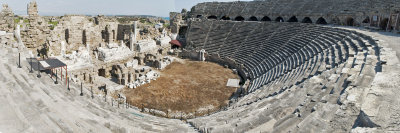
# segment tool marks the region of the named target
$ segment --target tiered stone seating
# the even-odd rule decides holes
[[[70,84],[70,90],[67,90],[65,82],[59,82],[59,84],[54,84],[54,78],[42,73],[42,78],[37,78],[36,73],[29,73],[29,64],[27,58],[31,56],[28,50],[13,48],[10,45],[6,46],[0,43],[0,57],[0,67],[5,69],[0,71],[0,80],[2,84],[0,101],[2,108],[0,108],[1,118],[1,126],[2,132],[196,132],[189,125],[179,120],[173,119],[162,118],[143,113],[136,109],[130,108],[125,108],[124,103],[117,107],[115,102],[113,107],[109,96],[105,103],[103,96],[90,97],[90,91],[85,86],[83,90],[84,96],[79,95],[81,91],[79,85]],[[17,68],[18,56],[19,51],[21,55],[22,68]]]
[[[248,35],[251,34],[254,29],[257,28],[256,23],[245,23],[239,22],[232,30],[229,36],[228,35],[224,43],[220,48],[220,52],[219,52],[221,57],[232,57],[235,52],[239,48],[241,44],[245,42]]]
[[[314,25],[291,24],[279,23],[287,28],[282,28],[274,23],[265,22],[252,32],[263,32],[265,33],[244,34],[248,40],[241,45],[230,45],[239,47],[234,55],[229,57],[241,64],[245,65],[244,70],[249,73],[247,78],[250,80],[250,85],[247,89],[249,93],[245,96],[232,99],[230,105],[226,110],[207,116],[189,120],[189,122],[199,130],[205,132],[243,132],[259,126],[263,128],[265,123],[272,123],[274,130],[280,131],[284,131],[288,129],[301,130],[306,130],[308,124],[301,124],[304,122],[308,122],[319,114],[323,113],[327,116],[323,118],[329,123],[321,122],[321,125],[325,126],[329,124],[335,114],[343,103],[342,95],[347,88],[368,86],[374,77],[376,72],[380,72],[380,67],[379,48],[372,38],[356,32]],[[224,55],[228,50],[221,49],[218,53]],[[265,28],[273,25],[279,28]],[[244,47],[248,46],[254,49]],[[298,129],[297,126],[303,126]]]
[[[191,38],[187,38],[190,39],[190,42],[187,42],[193,44],[193,47],[202,47],[207,36],[207,33],[209,33],[209,30],[212,25],[212,23],[193,23],[191,26],[190,31],[188,35],[188,37],[193,37]]]

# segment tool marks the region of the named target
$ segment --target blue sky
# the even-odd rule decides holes
[[[168,17],[170,11],[181,11],[182,7],[183,8],[189,9],[197,3],[205,2],[218,1],[224,2],[229,1],[238,1],[236,0],[35,0],[38,4],[39,15],[53,15],[76,14],[84,14],[95,15],[99,14],[110,15],[152,15],[157,16]],[[13,10],[15,14],[22,15],[26,15],[26,10],[27,4],[32,0],[0,0],[0,4],[6,3]],[[249,0],[240,0],[243,1],[251,1]]]

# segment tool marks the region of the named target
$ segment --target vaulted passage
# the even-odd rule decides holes
[[[249,18],[249,21],[258,21],[258,19],[254,16],[253,16]]]
[[[271,20],[268,16],[264,16],[261,20],[262,21],[271,21]]]
[[[220,19],[223,20],[230,20],[230,17],[226,16],[224,16]]]
[[[302,23],[312,23],[312,21],[309,17],[305,17],[302,21]]]
[[[355,22],[354,24],[354,19],[350,17],[349,16],[346,20],[346,25],[349,26],[354,26]]]
[[[298,22],[298,19],[294,16],[293,16],[286,22]]]
[[[371,18],[367,17],[361,22],[364,23],[370,23],[370,19]]]
[[[239,16],[235,18],[235,21],[244,21],[245,19],[241,16]]]
[[[105,71],[106,73],[105,69],[99,69],[98,72],[98,76],[106,77],[105,76]]]
[[[212,15],[208,17],[208,19],[212,19],[217,20],[217,17],[213,15]]]
[[[274,20],[277,22],[284,22],[284,19],[282,17],[278,17]]]
[[[385,18],[381,20],[380,23],[379,27],[384,30],[386,30],[388,23],[389,19],[387,18]]]
[[[316,22],[316,24],[327,24],[326,20],[323,18],[322,17],[318,18],[318,20]]]

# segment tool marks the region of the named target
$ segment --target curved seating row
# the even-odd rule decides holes
[[[333,117],[343,104],[343,96],[346,90],[356,87],[368,86],[374,78],[376,72],[380,72],[380,65],[379,48],[376,42],[371,37],[352,31],[315,25],[288,23],[231,22],[230,27],[221,31],[234,31],[232,36],[228,33],[218,38],[224,38],[230,40],[217,44],[208,43],[215,41],[209,40],[202,45],[206,47],[195,47],[209,51],[218,48],[213,54],[219,54],[221,58],[229,58],[244,66],[244,70],[250,80],[250,84],[248,88],[248,94],[239,98],[231,100],[231,104],[226,110],[207,116],[189,120],[198,130],[205,132],[244,132],[267,123],[273,123],[273,130],[282,131],[292,128],[296,130],[307,130],[310,126],[301,122],[308,122],[317,115],[324,114],[327,122],[321,122],[320,125],[331,126],[328,121],[334,121]],[[243,27],[244,23],[257,28],[242,30],[236,28]],[[213,25],[223,22],[214,21]],[[210,23],[206,21],[197,23]],[[249,31],[244,33],[241,31]]]

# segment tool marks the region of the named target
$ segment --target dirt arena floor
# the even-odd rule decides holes
[[[161,76],[155,81],[153,81],[149,84],[144,85],[134,89],[126,89],[124,93],[128,98],[128,102],[133,105],[140,108],[143,106],[147,108],[151,108],[165,111],[169,110],[173,112],[180,111],[188,113],[193,112],[201,108],[211,105],[217,108],[227,105],[229,99],[233,92],[235,92],[236,88],[226,87],[227,80],[230,78],[238,78],[238,75],[234,74],[231,69],[225,68],[215,63],[191,61],[186,60],[182,63],[178,62],[174,62],[161,71]]]

